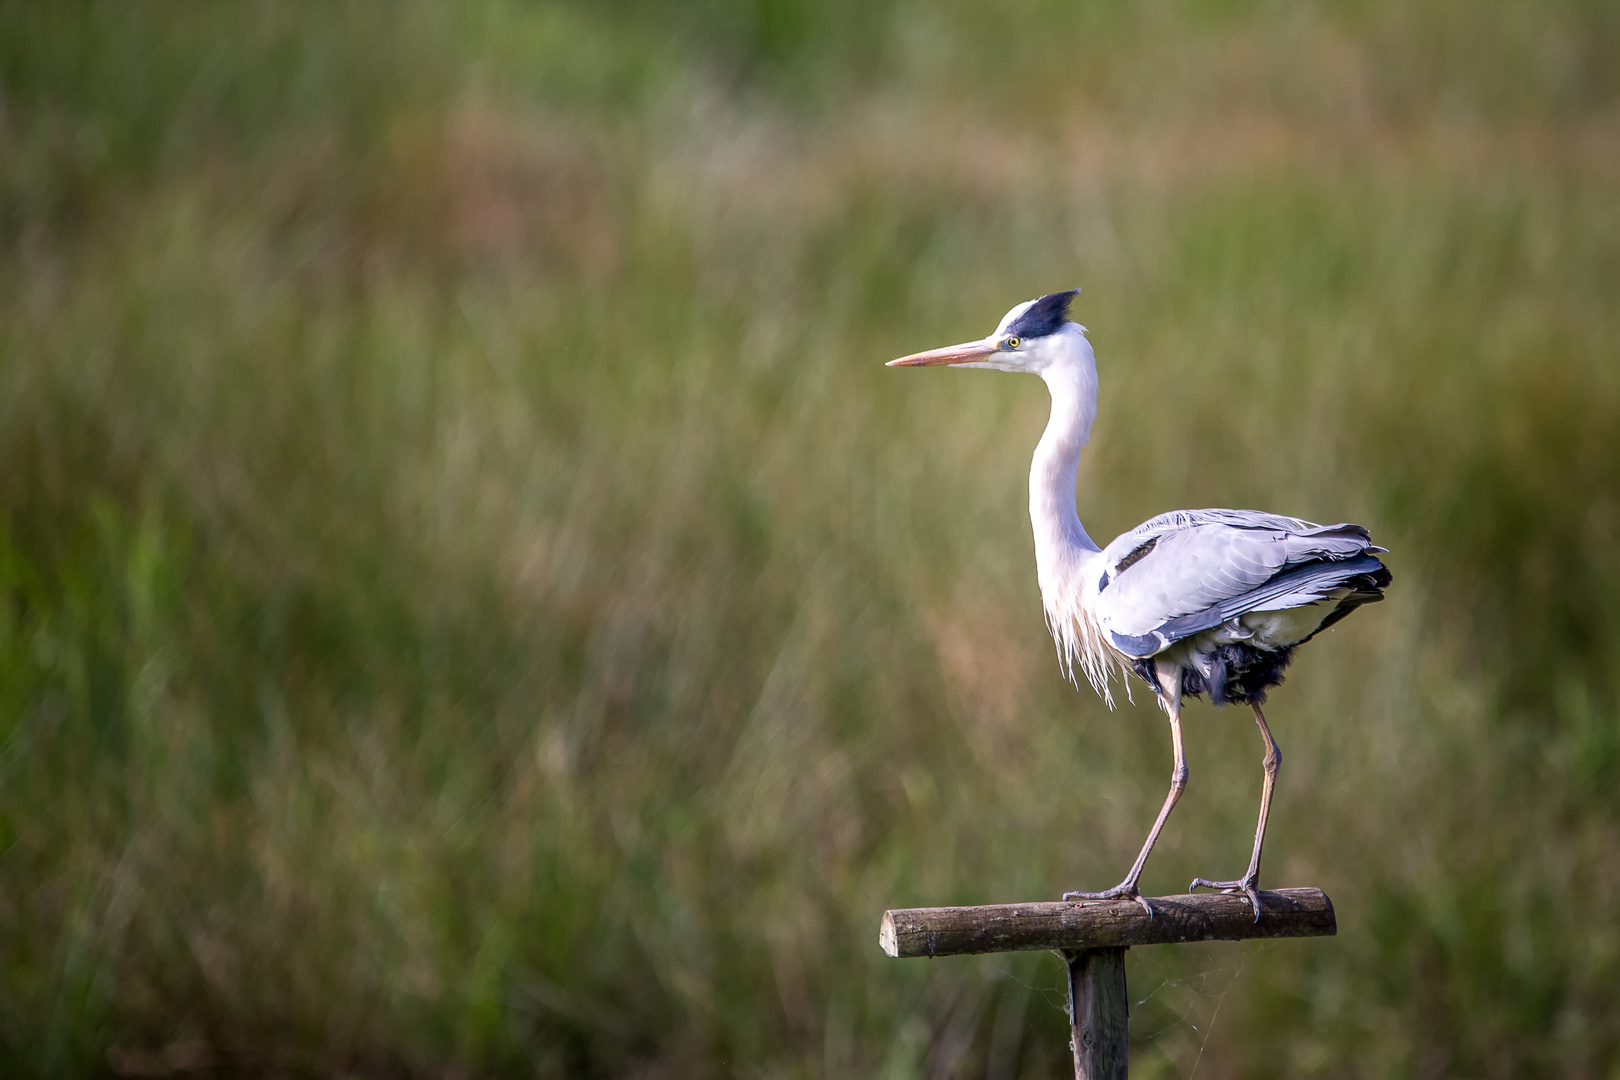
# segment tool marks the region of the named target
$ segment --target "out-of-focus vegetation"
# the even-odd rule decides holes
[[[1077,284],[1102,371],[1101,422],[1081,475],[1082,516],[1104,538],[1173,506],[1236,505],[1367,524],[1394,550],[1392,594],[1305,651],[1269,713],[1287,754],[1266,880],[1327,888],[1340,910],[1336,940],[1144,950],[1130,958],[1137,1076],[1616,1076],[1620,1044],[1620,7],[1602,0],[1291,3],[900,0],[127,4],[0,5],[0,1051],[10,1075],[347,1075],[929,1078],[1060,1076],[1068,1070],[1058,965],[1043,956],[896,964],[874,942],[885,906],[1043,898],[1117,880],[1161,800],[1169,763],[1165,725],[1144,698],[1114,713],[1062,681],[1039,615],[1024,504],[1024,472],[1047,405],[1036,379],[883,369],[890,356],[983,333],[1013,301]],[[1189,718],[1192,785],[1145,878],[1155,893],[1242,867],[1258,795],[1260,748],[1247,715],[1198,707]]]

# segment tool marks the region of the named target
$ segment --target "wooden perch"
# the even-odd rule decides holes
[[[902,909],[887,911],[881,920],[880,945],[889,956],[905,958],[1035,950],[1073,952],[1192,941],[1324,936],[1337,933],[1332,901],[1317,888],[1293,888],[1261,892],[1262,912],[1257,922],[1246,898],[1216,892],[1152,898],[1153,919],[1133,900],[1054,902],[964,907]]]
[[[891,957],[927,957],[1051,949],[1062,954],[1067,966],[1072,1050],[1077,1080],[1128,1080],[1128,1000],[1125,975],[1125,950],[1131,946],[1214,940],[1323,936],[1337,933],[1332,901],[1317,888],[1294,888],[1260,893],[1263,908],[1257,921],[1245,896],[1208,893],[1152,898],[1152,918],[1134,900],[1055,902],[945,908],[898,909],[885,912],[880,927],[880,946]]]

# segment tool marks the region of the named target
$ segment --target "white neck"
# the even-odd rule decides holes
[[[1074,327],[1074,362],[1054,363],[1040,372],[1051,393],[1052,405],[1048,424],[1034,454],[1030,475],[1030,510],[1043,595],[1050,597],[1064,590],[1068,578],[1099,548],[1085,531],[1077,514],[1075,489],[1080,452],[1089,438],[1096,411],[1097,377],[1090,343]]]
[[[1052,362],[1037,370],[1051,391],[1052,407],[1048,424],[1035,452],[1030,472],[1030,512],[1033,528],[1039,584],[1048,627],[1056,640],[1061,663],[1072,679],[1077,666],[1112,708],[1113,701],[1108,682],[1115,662],[1102,642],[1101,631],[1089,611],[1087,587],[1100,549],[1083,528],[1077,513],[1075,489],[1080,452],[1088,440],[1097,405],[1097,377],[1092,349],[1079,327],[1072,324],[1061,333],[1073,337],[1056,345],[1062,350]]]

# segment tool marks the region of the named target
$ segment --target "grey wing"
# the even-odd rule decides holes
[[[1248,612],[1282,610],[1311,604],[1343,591],[1349,583],[1388,575],[1374,553],[1386,550],[1373,544],[1365,528],[1350,524],[1320,526],[1296,519],[1250,511],[1202,510],[1161,515],[1116,540],[1104,550],[1096,604],[1099,620],[1117,648],[1133,658],[1153,655],[1175,642]]]

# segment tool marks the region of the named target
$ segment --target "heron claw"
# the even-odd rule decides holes
[[[1213,889],[1229,895],[1244,895],[1251,905],[1255,916],[1254,921],[1258,924],[1262,908],[1257,882],[1257,875],[1250,875],[1242,879],[1227,881],[1214,881],[1196,877],[1189,887],[1189,892],[1201,888]]]
[[[1141,895],[1137,887],[1129,883],[1122,883],[1112,888],[1099,892],[1070,891],[1064,893],[1062,898],[1065,902],[1084,899],[1097,900],[1132,899],[1141,906],[1151,921],[1155,913],[1148,899]]]

